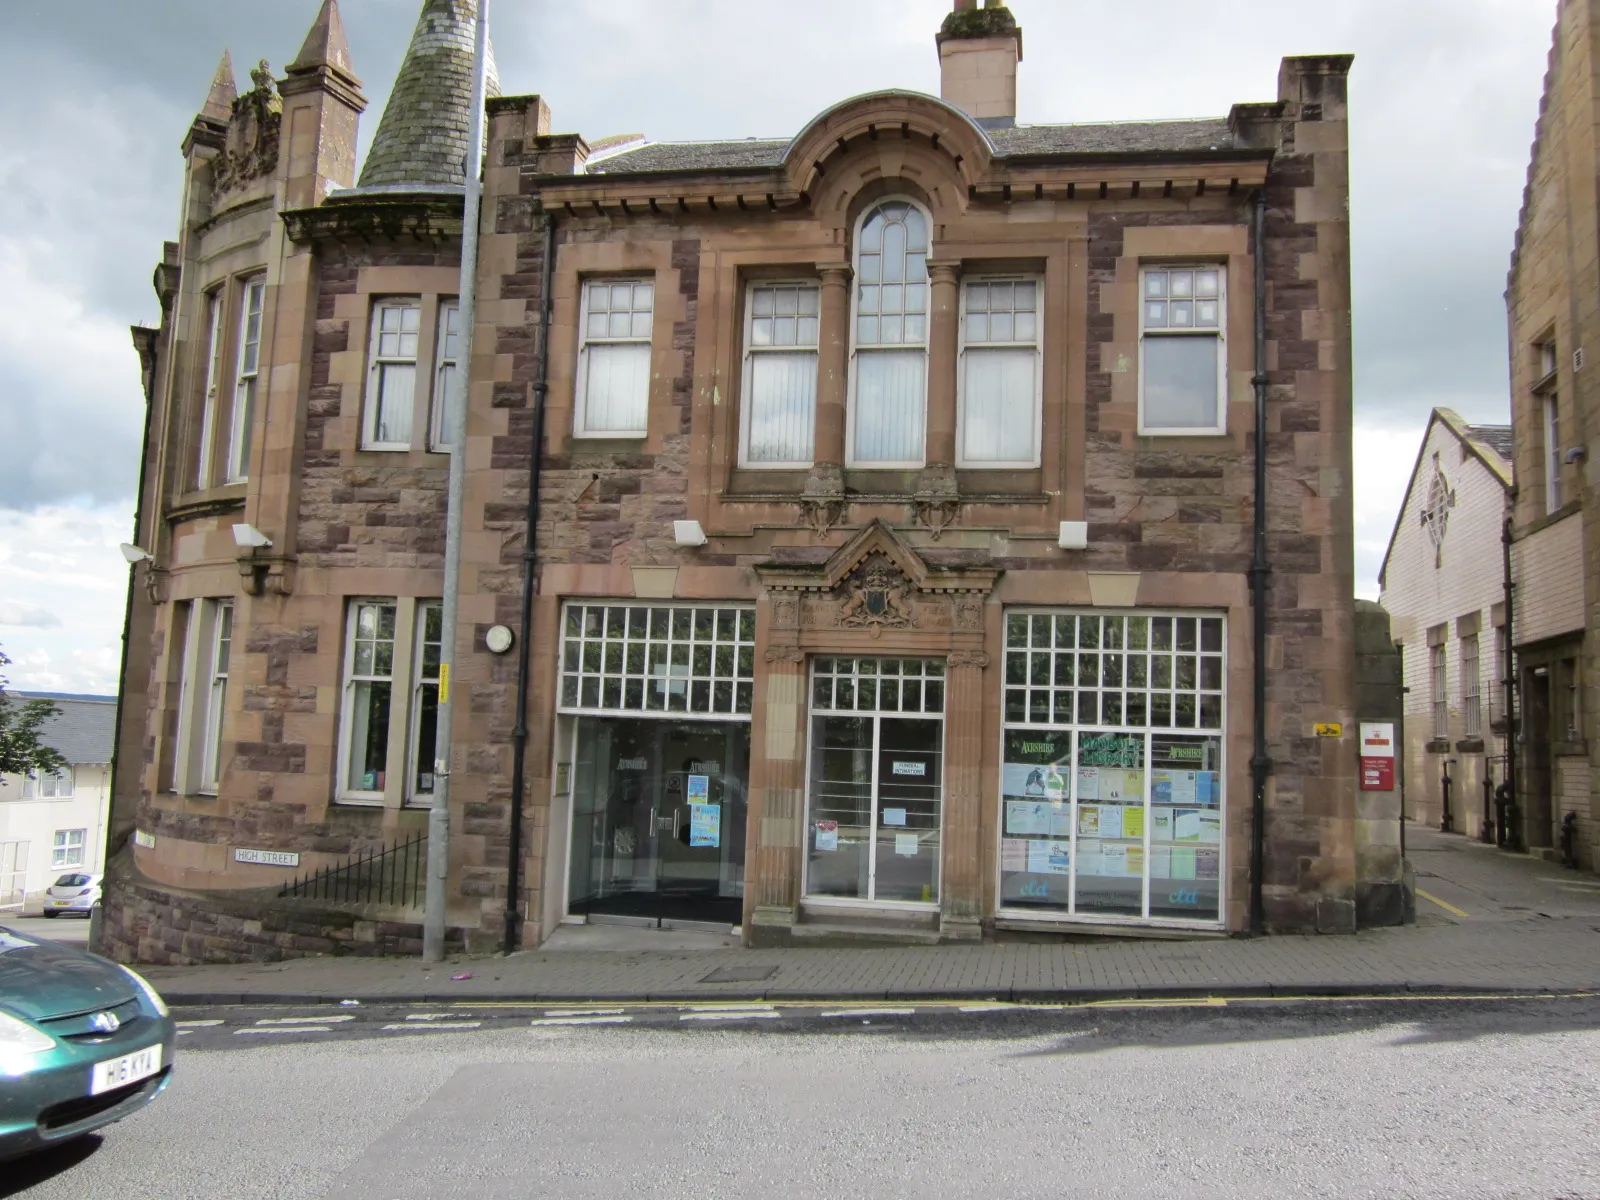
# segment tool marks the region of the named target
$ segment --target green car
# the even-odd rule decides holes
[[[151,1101],[170,1081],[176,1026],[159,994],[136,973],[97,956],[0,928],[0,1161],[65,1141],[124,1118]]]

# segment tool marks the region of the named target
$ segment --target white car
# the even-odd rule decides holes
[[[79,913],[87,918],[95,905],[101,902],[102,875],[70,872],[59,877],[46,892],[42,914],[45,918],[53,918],[64,913]]]

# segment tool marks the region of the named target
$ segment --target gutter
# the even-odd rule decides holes
[[[1514,518],[1508,511],[1502,522],[1502,576],[1505,616],[1504,658],[1500,666],[1503,676],[1502,702],[1505,709],[1506,782],[1517,823],[1507,829],[1507,849],[1519,848],[1523,842],[1521,826],[1522,809],[1518,803],[1516,691],[1514,601],[1513,554]]]
[[[1253,555],[1249,575],[1252,604],[1252,681],[1253,749],[1251,758],[1252,800],[1250,904],[1250,930],[1257,936],[1265,931],[1263,887],[1265,850],[1266,784],[1273,765],[1268,752],[1266,732],[1266,594],[1270,572],[1267,549],[1266,397],[1268,384],[1266,343],[1266,201],[1264,189],[1256,190],[1253,201],[1255,371],[1252,380],[1254,391],[1254,488]]]
[[[523,560],[523,585],[518,637],[518,666],[516,696],[516,720],[513,731],[513,764],[506,903],[504,918],[504,953],[511,954],[520,944],[522,909],[519,899],[521,884],[523,807],[526,783],[526,758],[529,733],[527,713],[531,668],[531,633],[537,570],[537,529],[540,512],[540,487],[549,362],[548,345],[552,311],[553,266],[556,224],[553,212],[544,211],[544,238],[537,361],[534,385],[534,417]]]

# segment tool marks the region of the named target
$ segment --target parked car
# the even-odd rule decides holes
[[[149,1103],[170,1081],[176,1030],[165,1003],[149,983],[132,970],[88,953],[0,927],[0,1161],[71,1139],[121,1119]]]
[[[43,917],[53,918],[64,913],[78,913],[88,918],[94,906],[101,901],[102,876],[97,874],[69,873],[61,876],[47,889],[42,912]]]

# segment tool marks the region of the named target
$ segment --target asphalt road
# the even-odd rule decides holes
[[[43,939],[56,941],[80,948],[86,947],[90,922],[87,918],[75,915],[52,918],[37,917],[21,917],[10,914],[0,914],[0,924],[16,932]]]
[[[964,1011],[958,1006],[888,1014],[819,1007],[767,1010],[656,1008],[594,1013],[524,1008],[188,1012],[174,1085],[151,1108],[79,1145],[0,1169],[0,1195],[156,1197],[697,1197],[1113,1196],[1256,1197],[1600,1197],[1600,997],[1523,1000],[1254,1002],[1224,1005]],[[628,1017],[603,1024],[534,1023]]]

